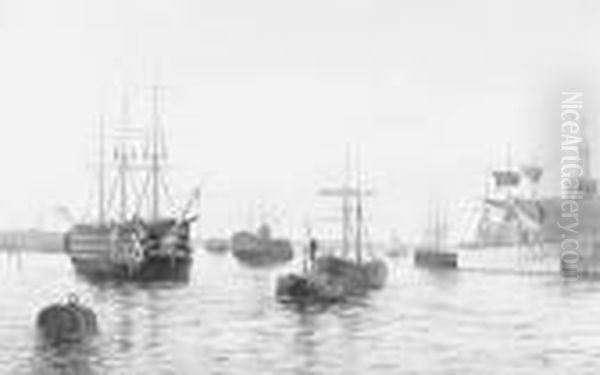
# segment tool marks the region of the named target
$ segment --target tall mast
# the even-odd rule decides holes
[[[128,157],[126,147],[124,143],[120,146],[119,155],[120,160],[119,165],[120,199],[120,220],[127,220],[127,203],[128,193],[127,184],[128,162]]]
[[[152,118],[151,153],[151,172],[152,194],[152,199],[151,214],[153,219],[157,219],[160,215],[160,160],[159,147],[160,127],[159,98],[160,87],[156,82],[152,87]]]
[[[345,178],[342,196],[342,252],[345,256],[349,253],[350,247],[350,241],[349,237],[351,228],[350,225],[351,214],[350,197],[351,192],[350,181],[350,158],[349,151],[347,148],[346,153]]]
[[[352,234],[352,224],[357,225],[354,232],[357,252],[357,260],[359,260],[362,243],[362,224],[363,220],[362,207],[362,197],[371,195],[371,191],[362,191],[362,186],[354,187],[350,185],[350,167],[349,158],[346,159],[346,180],[341,188],[325,189],[321,189],[320,194],[324,196],[336,197],[340,197],[342,202],[342,253],[345,258],[350,254],[351,248],[350,238]],[[353,211],[352,203],[356,203],[355,211]]]
[[[98,219],[100,224],[104,224],[106,219],[105,214],[105,131],[104,118],[100,116],[99,127],[99,154],[98,189],[99,194],[98,197]]]
[[[356,224],[355,233],[356,237],[355,242],[356,260],[359,265],[362,261],[362,223],[363,219],[362,206],[362,195],[360,174],[360,170],[357,166],[357,176],[356,213]]]
[[[437,201],[432,208],[433,212],[433,218],[432,216],[433,224],[433,228],[434,244],[434,248],[437,252],[438,248],[438,237],[439,239],[438,232],[438,218]]]
[[[127,140],[127,131],[130,124],[129,113],[129,103],[126,93],[123,98],[121,118],[122,133],[119,148],[119,171],[120,193],[120,219],[123,221],[127,220],[128,210],[128,196],[127,177],[129,170],[129,166]]]

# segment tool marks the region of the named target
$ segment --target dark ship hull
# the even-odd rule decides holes
[[[322,303],[342,301],[352,296],[358,296],[366,294],[370,290],[381,289],[387,280],[388,272],[386,264],[378,259],[359,263],[335,256],[325,256],[315,260],[310,271],[303,274],[290,274],[280,277],[277,282],[276,294],[279,300],[285,302],[299,302],[304,303],[317,302]]]
[[[280,264],[287,262],[293,259],[293,251],[290,249],[279,249],[275,250],[269,247],[266,247],[258,249],[238,249],[232,253],[238,260],[248,265],[261,266]]]
[[[414,262],[415,266],[419,267],[428,268],[441,268],[454,269],[458,267],[458,263],[457,254],[449,252],[441,251],[430,251],[426,250],[424,251],[416,251],[414,255]]]
[[[145,282],[160,281],[188,281],[193,260],[185,258],[175,259],[153,257],[145,259],[137,269],[133,270],[125,265],[109,261],[104,264],[99,264],[99,260],[94,260],[70,258],[77,274],[94,281],[125,280]]]
[[[189,222],[179,222],[169,219],[146,223],[139,221],[108,225],[78,225],[72,228],[65,236],[65,249],[77,273],[92,280],[102,281],[107,280],[126,280],[147,282],[156,281],[188,281],[192,262],[192,249],[189,244]]]
[[[241,262],[253,266],[264,266],[275,265],[287,262],[293,259],[294,254],[292,245],[290,241],[286,239],[271,238],[270,229],[266,226],[262,226],[257,235],[249,232],[239,232],[233,235],[231,242],[231,248],[233,256]]]

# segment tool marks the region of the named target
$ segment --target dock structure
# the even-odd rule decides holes
[[[8,231],[0,231],[0,251],[8,252],[19,251],[34,251],[57,252],[62,251],[63,243],[61,234],[52,232],[48,232],[37,230],[10,230]]]

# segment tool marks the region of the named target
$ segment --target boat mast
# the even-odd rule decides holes
[[[104,225],[106,220],[105,213],[105,128],[104,119],[101,115],[99,123],[99,154],[98,189],[98,213],[99,217],[98,219],[100,224]]]
[[[434,221],[435,219],[434,228],[434,241],[435,250],[439,252],[440,246],[440,231],[439,210],[439,202],[436,202],[435,206],[434,207]]]
[[[344,185],[342,194],[342,253],[345,256],[349,254],[350,248],[350,237],[349,239],[351,228],[350,223],[351,217],[350,194],[351,194],[350,179],[350,173],[351,175],[350,166],[350,160],[349,149],[346,150],[345,172]]]
[[[363,222],[362,203],[362,190],[360,175],[360,169],[358,169],[357,174],[356,204],[356,223],[355,234],[356,236],[355,241],[356,261],[359,265],[362,261],[362,226]]]
[[[152,197],[151,216],[155,221],[160,215],[160,178],[161,178],[159,146],[160,116],[158,105],[159,105],[159,96],[161,87],[156,82],[152,87],[152,123],[151,146],[151,173]]]
[[[123,131],[122,131],[119,150],[118,154],[119,158],[119,169],[120,195],[120,219],[123,221],[127,220],[128,208],[128,200],[127,177],[129,169],[129,165],[127,145],[127,131],[129,123],[129,103],[126,94],[123,98],[121,118]]]

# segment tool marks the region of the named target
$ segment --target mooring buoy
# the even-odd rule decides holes
[[[98,333],[98,327],[96,315],[91,309],[83,305],[79,302],[79,298],[76,294],[72,293],[67,297],[67,302],[53,304],[45,308],[38,314],[36,325],[39,333],[42,339],[50,344],[73,343],[82,342],[92,337]]]

